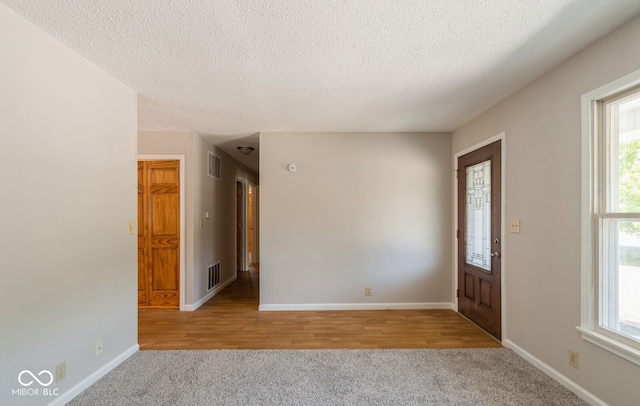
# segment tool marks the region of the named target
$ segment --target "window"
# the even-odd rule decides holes
[[[599,246],[597,251],[598,263],[598,324],[596,330],[618,339],[630,339],[640,344],[640,89],[633,90],[603,101],[598,104],[598,114],[603,125],[599,128],[600,156],[598,194],[596,201],[595,218],[598,224],[597,237]]]
[[[584,128],[583,147],[583,219],[582,263],[583,281],[582,287],[583,309],[580,329],[585,339],[640,365],[640,85],[640,71],[628,77],[583,96],[583,124]]]

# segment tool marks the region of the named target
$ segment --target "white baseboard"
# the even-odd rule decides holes
[[[100,379],[139,350],[139,345],[136,344],[96,371],[53,400],[48,406],[53,406],[64,405],[77,396],[94,383]]]
[[[504,346],[511,349],[516,353],[565,387],[574,393],[592,406],[608,406],[607,404],[597,397],[562,374],[512,342],[509,340],[504,340]]]
[[[215,287],[213,290],[208,293],[201,299],[192,305],[185,305],[179,310],[184,311],[194,311],[205,303],[222,290],[231,283],[237,279],[237,275],[235,273],[231,278]]]
[[[441,309],[454,310],[454,303],[443,302],[445,303],[339,303],[317,304],[265,304],[259,306],[259,311],[315,311],[338,310],[404,310],[427,309]]]

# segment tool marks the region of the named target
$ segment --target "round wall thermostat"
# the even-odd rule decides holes
[[[292,171],[292,173],[297,171],[297,165],[293,164],[289,164],[287,168],[291,173]]]

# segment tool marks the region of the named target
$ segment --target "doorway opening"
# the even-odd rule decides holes
[[[257,186],[251,183],[248,185],[247,208],[247,251],[248,265],[252,266],[258,263],[257,249],[257,200],[258,196],[257,191]]]
[[[254,184],[240,180],[236,180],[236,268],[237,272],[241,272],[248,271],[254,264],[256,268],[259,261],[258,255],[258,186]]]
[[[245,245],[244,241],[245,235],[245,224],[244,217],[245,219],[244,183],[240,181],[236,181],[236,272],[242,272],[246,270],[245,259]]]

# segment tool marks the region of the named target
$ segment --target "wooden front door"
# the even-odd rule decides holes
[[[458,158],[458,306],[458,311],[497,338],[501,340],[501,142],[498,141]]]
[[[167,161],[138,161],[138,301],[139,307],[164,307],[175,308],[179,307],[180,222],[180,209],[179,160],[171,160]]]

